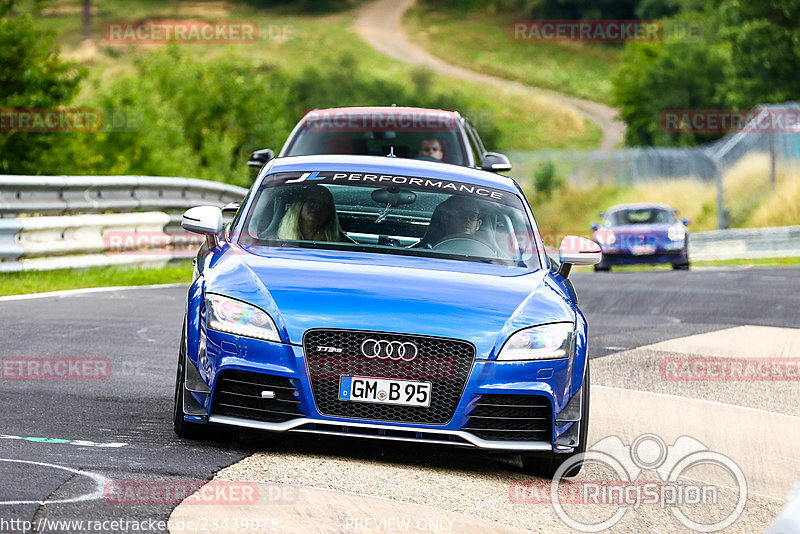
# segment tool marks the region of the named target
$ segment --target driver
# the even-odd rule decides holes
[[[437,160],[443,160],[444,155],[442,146],[440,140],[435,138],[422,139],[419,154],[420,157],[425,157]]]
[[[456,234],[466,234],[473,235],[480,229],[482,223],[479,203],[471,197],[453,195],[438,205],[434,211],[428,230],[417,246],[431,248],[446,237]]]
[[[480,209],[477,201],[469,197],[453,195],[440,204],[442,211],[445,236],[452,234],[474,234],[480,229],[482,221],[480,217]]]

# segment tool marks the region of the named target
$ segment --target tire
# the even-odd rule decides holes
[[[674,270],[689,270],[690,268],[690,264],[688,263],[685,263],[681,264],[672,264],[673,271]]]
[[[185,325],[181,340],[181,345],[179,351],[175,389],[173,416],[173,425],[174,431],[179,437],[189,439],[197,439],[203,437],[208,437],[206,425],[186,422],[183,416],[183,387],[185,379],[185,354],[184,350],[185,342]]]
[[[594,267],[594,271],[597,272],[610,272],[611,268],[610,266],[603,266],[595,265]]]
[[[525,453],[521,455],[523,472],[540,477],[552,479],[562,463],[586,452],[588,435],[590,394],[590,379],[589,364],[587,360],[587,367],[583,385],[585,394],[581,417],[581,425],[579,433],[579,444],[572,453],[565,454],[553,453]],[[580,462],[563,474],[563,478],[577,476],[584,465]]]

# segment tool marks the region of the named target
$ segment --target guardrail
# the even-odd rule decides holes
[[[717,230],[713,231],[691,233],[689,243],[689,257],[691,261],[773,258],[790,257],[800,257],[800,226]]]
[[[80,213],[87,213],[184,210],[201,204],[222,205],[242,198],[247,190],[237,186],[205,180],[185,178],[129,176],[43,176],[1,175],[0,180],[0,217],[34,214],[39,215],[62,215]]]
[[[236,186],[203,180],[183,178],[126,176],[69,176],[49,177],[27,176],[0,176],[0,272],[27,270],[46,270],[111,265],[141,264],[160,265],[176,259],[192,257],[203,240],[202,236],[188,233],[180,228],[181,211],[199,205],[222,205],[243,199],[248,190]]]

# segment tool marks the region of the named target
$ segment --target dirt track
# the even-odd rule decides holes
[[[425,66],[437,72],[481,83],[511,87],[527,91],[533,96],[546,96],[574,110],[596,124],[602,131],[601,149],[611,149],[621,145],[624,137],[625,127],[623,123],[615,119],[618,110],[599,103],[581,99],[545,89],[529,87],[520,83],[476,72],[450,64],[432,55],[409,40],[402,27],[402,18],[405,11],[412,6],[414,0],[378,0],[364,5],[359,11],[355,27],[362,39],[374,48],[392,58],[409,64]]]

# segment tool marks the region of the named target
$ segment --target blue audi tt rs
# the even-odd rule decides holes
[[[589,411],[589,361],[587,355],[587,325],[568,275],[572,265],[592,265],[602,260],[599,246],[588,239],[568,235],[561,243],[558,262],[548,259],[531,211],[518,185],[512,179],[486,171],[442,163],[376,156],[327,155],[276,158],[264,166],[230,222],[224,222],[222,210],[209,206],[194,207],[183,214],[183,228],[207,236],[197,256],[178,361],[173,426],[179,437],[202,437],[210,426],[242,427],[272,432],[298,432],[465,447],[521,454],[526,472],[552,476],[564,461],[585,450]]]

